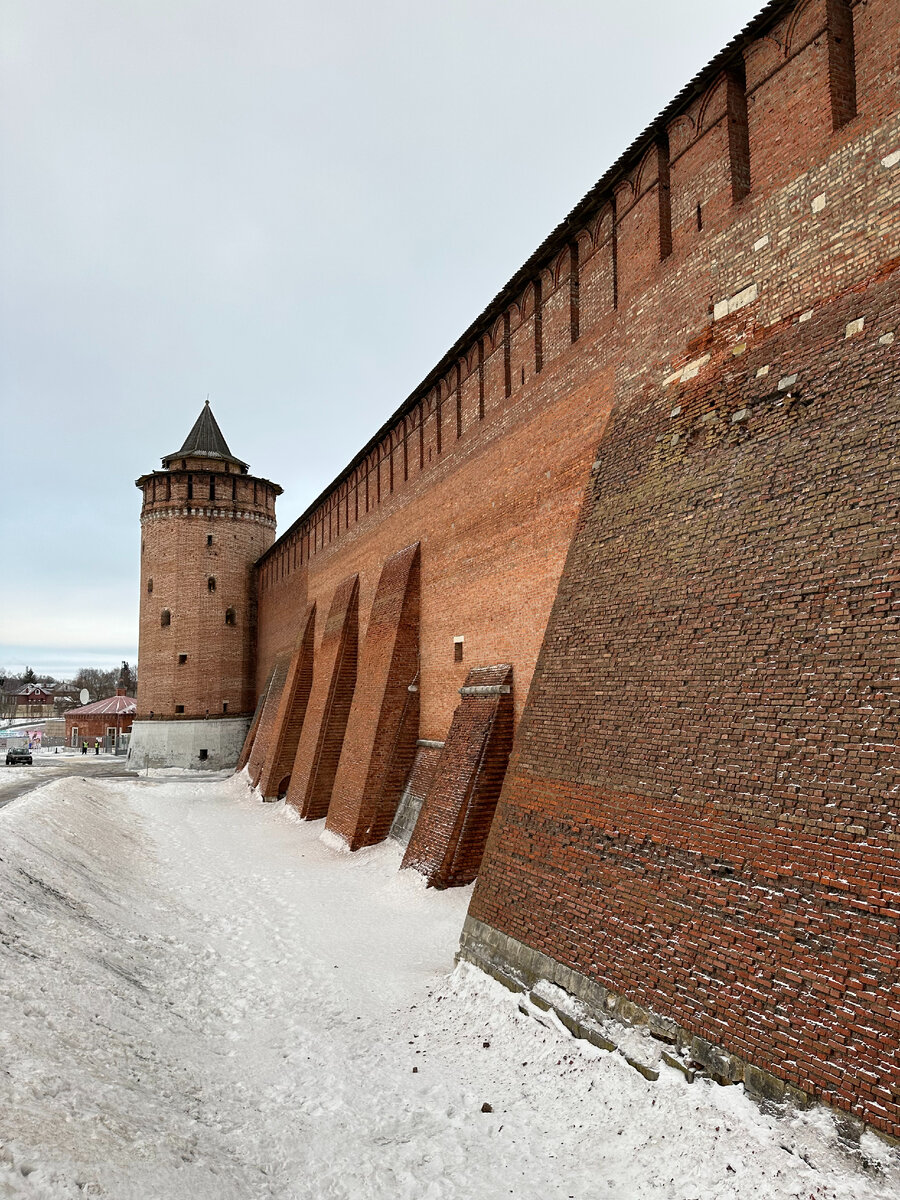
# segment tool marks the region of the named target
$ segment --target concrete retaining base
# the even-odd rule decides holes
[[[250,724],[250,715],[223,718],[176,721],[137,721],[133,724],[127,761],[133,769],[171,767],[205,770],[220,770],[235,767]]]

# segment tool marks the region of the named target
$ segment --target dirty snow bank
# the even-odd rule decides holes
[[[399,1200],[598,1198],[869,1200],[898,1194],[900,1173],[877,1142],[865,1138],[868,1169],[839,1149],[831,1121],[823,1112],[780,1120],[764,1115],[739,1092],[664,1073],[656,1084],[645,1081],[621,1058],[574,1041],[554,1025],[521,1016],[514,997],[468,966],[450,973],[469,890],[437,893],[399,866],[397,847],[385,845],[351,855],[322,841],[322,825],[299,822],[288,809],[256,803],[240,779],[60,780],[9,805],[0,816],[4,847],[0,864],[0,1197],[201,1200],[381,1197]]]

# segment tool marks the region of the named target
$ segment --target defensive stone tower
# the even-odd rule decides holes
[[[250,475],[248,465],[232,454],[207,402],[180,450],[162,458],[163,469],[140,477],[135,484],[142,490],[141,581],[138,707],[129,756],[138,765],[220,768],[235,764],[254,708],[254,664],[256,621],[254,564],[275,537],[275,502],[282,489],[270,481]]]

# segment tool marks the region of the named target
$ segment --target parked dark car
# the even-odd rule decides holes
[[[13,748],[7,750],[6,759],[6,765],[33,765],[33,759],[31,750],[24,748]]]

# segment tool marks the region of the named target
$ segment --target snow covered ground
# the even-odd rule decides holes
[[[80,751],[61,748],[58,753],[53,749],[44,748],[33,752],[33,766],[5,766],[5,752],[0,751],[0,808],[21,794],[53,779],[57,779],[67,774],[76,774],[89,776],[125,774],[127,765],[124,757],[106,754],[81,756]]]
[[[351,855],[322,837],[322,824],[303,824],[281,805],[262,805],[250,795],[242,778],[152,777],[136,779],[59,779],[9,804],[0,815],[0,1198],[108,1197],[112,1200],[232,1200],[371,1197],[421,1200],[518,1198],[834,1200],[897,1197],[900,1167],[877,1140],[867,1135],[856,1157],[840,1147],[831,1118],[821,1111],[778,1118],[764,1114],[736,1088],[725,1089],[664,1070],[656,1084],[646,1081],[617,1054],[602,1052],[519,1013],[516,998],[471,968],[452,965],[469,891],[429,892],[414,873],[398,872],[399,850],[389,844]]]

